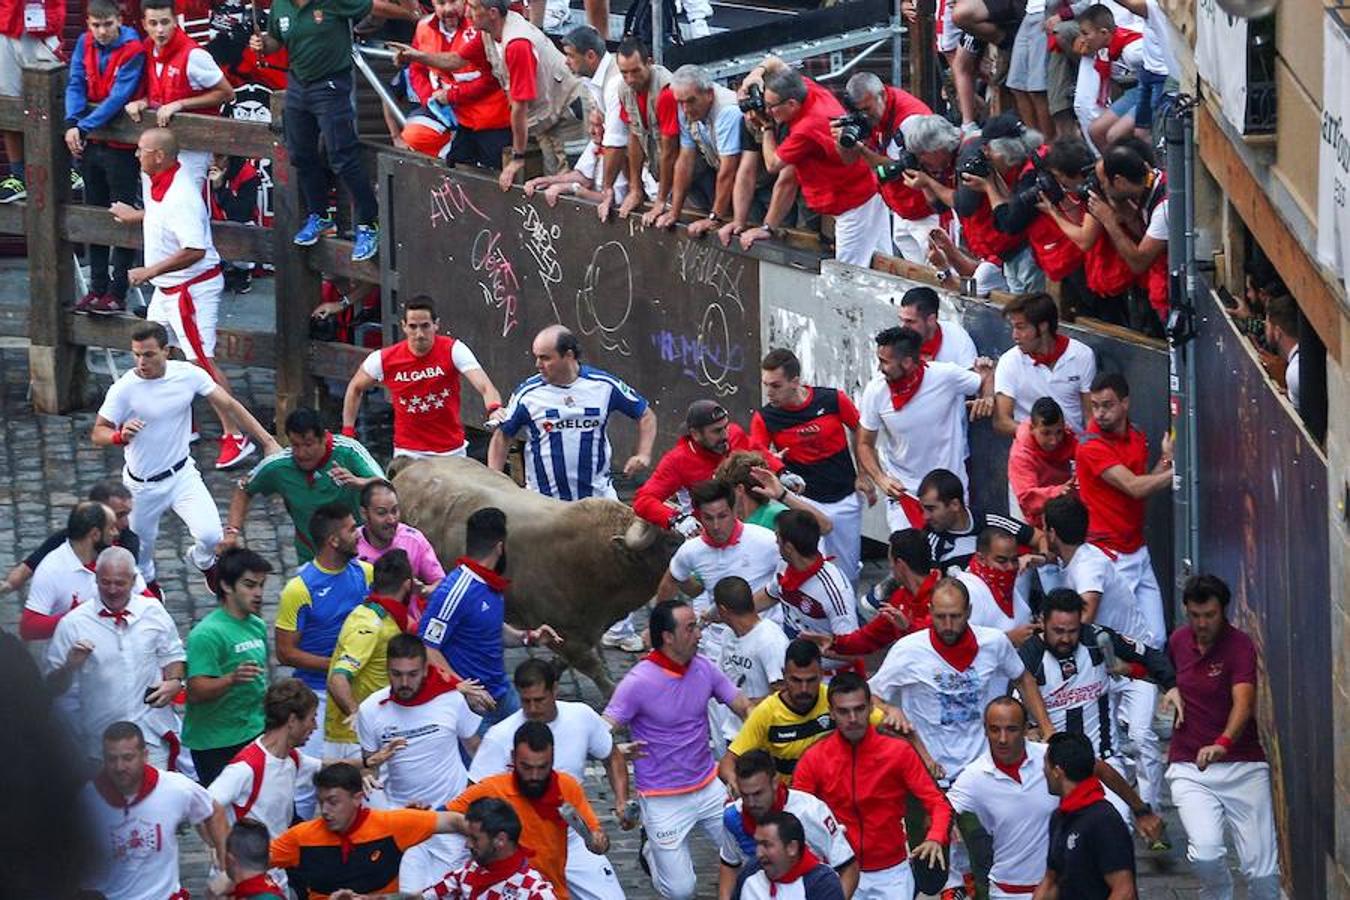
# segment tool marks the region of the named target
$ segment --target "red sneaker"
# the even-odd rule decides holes
[[[245,435],[225,434],[220,440],[220,451],[215,467],[219,470],[229,469],[241,462],[256,452],[256,445]]]
[[[91,304],[92,305],[100,299],[102,295],[96,292],[91,290],[78,300],[74,307],[74,313],[89,313]]]
[[[125,300],[116,297],[110,293],[105,293],[89,304],[85,311],[95,315],[119,315],[126,312]]]

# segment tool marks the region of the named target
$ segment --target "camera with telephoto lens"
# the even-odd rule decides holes
[[[832,124],[840,129],[840,134],[838,140],[839,146],[846,148],[856,147],[871,132],[873,127],[871,121],[865,113],[858,111],[852,111],[843,116],[838,117],[832,120]]]
[[[987,178],[992,172],[992,167],[988,158],[982,153],[977,152],[969,155],[960,161],[957,167],[958,181],[960,176],[967,175],[978,178]]]
[[[1030,186],[1025,189],[1025,196],[1020,198],[1033,205],[1042,197],[1051,204],[1059,204],[1065,197],[1065,191],[1059,182],[1049,170],[1045,168],[1041,158],[1033,154],[1030,159],[1034,172],[1034,178]]]
[[[921,170],[921,163],[917,155],[907,149],[904,144],[903,137],[897,131],[894,140],[898,148],[897,156],[889,162],[875,166],[874,171],[879,181],[883,183],[899,179],[906,170]]]
[[[752,84],[746,88],[747,96],[738,100],[738,106],[742,113],[763,113],[766,109],[763,88],[758,84]]]
[[[1103,198],[1105,197],[1104,189],[1097,175],[1095,164],[1084,168],[1082,173],[1084,181],[1073,191],[1079,200],[1086,202],[1091,194],[1095,194]]]

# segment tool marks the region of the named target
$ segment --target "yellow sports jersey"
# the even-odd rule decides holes
[[[821,685],[816,704],[806,714],[800,715],[788,708],[778,693],[772,694],[757,705],[746,720],[737,736],[728,749],[739,757],[758,749],[766,750],[774,760],[780,779],[790,785],[793,772],[798,761],[808,748],[834,730],[835,725],[829,714],[826,685]],[[880,710],[873,708],[870,719],[873,725],[878,725],[883,717]]]
[[[384,609],[375,603],[363,603],[350,612],[342,625],[329,666],[329,676],[338,675],[349,680],[355,701],[358,705],[367,697],[388,685],[387,645],[391,638],[402,632],[399,623]],[[346,715],[330,697],[325,710],[324,735],[328,742],[354,744],[358,742],[354,728],[345,722]]]

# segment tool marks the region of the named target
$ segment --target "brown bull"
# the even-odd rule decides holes
[[[481,508],[496,507],[506,512],[508,534],[506,575],[512,582],[506,597],[506,619],[519,628],[532,628],[544,623],[554,626],[565,640],[559,652],[571,665],[591,678],[607,697],[614,688],[598,653],[599,641],[607,627],[645,604],[652,597],[674,551],[682,543],[677,534],[662,531],[637,518],[629,506],[599,497],[566,503],[520,487],[509,477],[468,458],[448,458],[404,463],[391,467],[404,521],[423,531],[446,566],[464,553],[465,524],[469,516]]]

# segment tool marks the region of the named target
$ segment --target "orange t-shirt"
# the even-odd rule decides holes
[[[272,841],[270,849],[271,866],[278,868],[299,868],[309,889],[308,900],[323,900],[340,888],[350,888],[361,894],[383,894],[397,891],[399,867],[404,851],[436,834],[437,816],[436,811],[407,809],[379,810],[363,808],[353,826],[344,834],[333,833],[321,818],[306,821],[294,826]]]
[[[497,797],[511,804],[521,821],[521,834],[519,843],[531,853],[531,863],[554,887],[554,891],[559,900],[568,900],[566,874],[568,826],[564,820],[552,821],[541,816],[534,804],[520,793],[513,772],[508,772],[483,779],[472,785],[447,805],[451,812],[466,813],[471,803],[483,797]],[[573,806],[591,831],[599,829],[599,822],[580,784],[569,774],[554,772],[558,779],[562,801]]]

